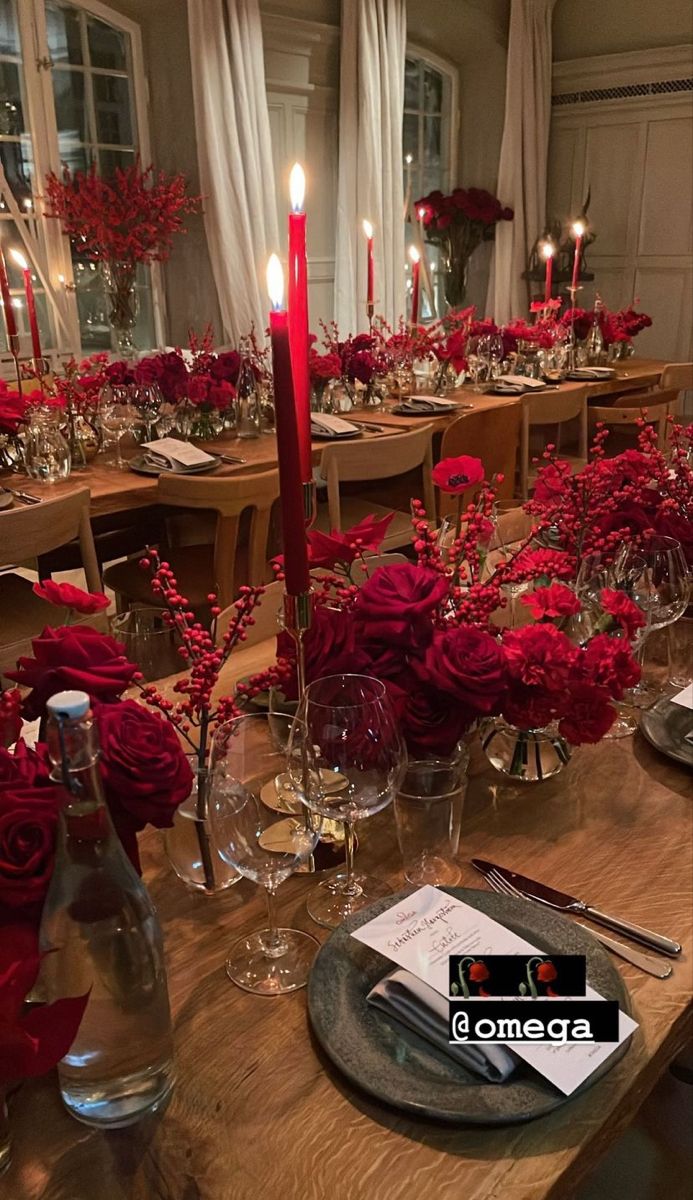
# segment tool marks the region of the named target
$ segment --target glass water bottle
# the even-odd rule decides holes
[[[98,765],[99,751],[97,734],[86,693],[75,691],[55,694],[48,702],[48,740],[54,780],[65,784],[71,799],[61,813],[55,867],[44,908],[40,936],[42,951],[53,951],[43,959],[41,979],[48,1000],[90,992],[86,1010],[73,1045],[57,1067],[62,1098],[69,1112],[85,1124],[103,1128],[125,1126],[160,1108],[173,1087],[172,1033],[161,930],[150,896],[132,866],[113,827],[104,799]]]

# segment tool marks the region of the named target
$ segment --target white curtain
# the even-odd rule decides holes
[[[514,208],[514,221],[497,224],[486,309],[500,323],[526,315],[529,294],[526,281],[522,278],[532,246],[544,230],[546,210],[547,165],[551,104],[552,34],[552,13],[556,0],[511,0],[504,127],[500,157],[497,194],[502,203]]]
[[[339,135],[339,169],[335,282],[335,318],[343,336],[366,328],[366,244],[362,229],[363,218],[371,222],[375,232],[375,309],[393,324],[405,310],[404,199],[402,137],[406,40],[406,0],[342,0]]]
[[[235,343],[255,325],[260,335],[266,326],[269,305],[264,282],[268,256],[279,247],[273,164],[264,70],[262,35],[258,0],[187,0],[198,160],[208,246],[226,336]]]

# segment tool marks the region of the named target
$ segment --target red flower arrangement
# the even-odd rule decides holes
[[[79,171],[74,174],[65,165],[61,179],[53,172],[46,179],[46,216],[60,220],[64,231],[89,258],[96,261],[149,263],[164,260],[169,256],[174,235],[185,232],[183,216],[195,212],[199,206],[199,197],[188,196],[186,178],[181,174],[169,176],[151,166],[143,169],[138,157],[130,167],[116,168],[111,178],[100,177],[94,164],[87,173]]]
[[[513,220],[514,212],[485,189],[457,187],[449,196],[436,189],[415,203],[416,211],[422,213],[427,240],[443,247],[450,266],[446,281],[446,298],[451,308],[458,308],[464,301],[466,266],[469,258],[481,242],[494,239],[496,225],[501,221]]]

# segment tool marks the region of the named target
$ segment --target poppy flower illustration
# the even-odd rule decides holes
[[[480,985],[485,982],[490,978],[490,973],[486,965],[483,961],[478,961],[471,964],[468,974],[470,982],[476,984]],[[479,995],[483,997],[490,995],[483,987],[479,986]]]
[[[451,985],[451,991],[452,995],[458,995],[460,991],[465,999],[470,999],[469,983],[481,984],[490,978],[490,973],[483,960],[477,960],[467,955],[458,963],[458,974],[459,984],[454,981]],[[488,992],[479,987],[479,996],[489,996]]]
[[[554,965],[551,961],[545,961],[538,965],[536,971],[537,982],[548,985],[546,990],[548,996],[556,996],[557,994],[549,985],[557,979],[558,973]]]
[[[471,456],[463,455],[458,457],[444,459],[435,466],[432,472],[433,481],[443,492],[458,495],[482,483],[484,478],[484,466],[480,459]]]

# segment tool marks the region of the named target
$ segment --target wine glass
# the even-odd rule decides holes
[[[264,995],[282,994],[304,987],[317,946],[315,938],[299,930],[277,927],[275,894],[278,886],[310,858],[319,836],[320,820],[285,815],[271,806],[278,783],[294,755],[297,760],[296,771],[297,787],[303,787],[303,774],[309,770],[310,747],[305,736],[305,727],[289,714],[269,712],[241,716],[219,726],[213,738],[211,755],[212,777],[210,800],[210,822],[219,855],[243,876],[263,885],[267,892],[268,926],[241,938],[232,945],[225,965],[228,977],[242,989]]]
[[[489,335],[489,356],[490,360],[489,377],[492,380],[496,379],[501,373],[501,367],[504,347],[502,338],[499,334]]]
[[[510,561],[530,537],[533,526],[533,518],[523,510],[522,503],[515,499],[498,500],[494,503],[491,519],[493,532],[489,545],[489,555],[495,555],[494,569]],[[502,583],[501,591],[509,600],[508,611],[510,628],[514,628],[516,621],[516,599],[530,588],[530,581]]]
[[[137,415],[129,401],[128,393],[126,388],[112,387],[105,387],[100,394],[98,412],[102,429],[109,435],[108,442],[115,441],[116,453],[116,459],[115,466],[119,469],[126,469],[127,463],[122,459],[121,442],[126,433],[131,429]]]
[[[633,580],[629,594],[646,616],[646,626],[641,630],[635,646],[636,657],[642,667],[645,644],[652,632],[676,622],[685,612],[690,594],[690,581],[687,564],[680,542],[673,538],[657,534],[645,535],[641,548],[635,552],[634,559],[645,563]],[[628,694],[629,702],[639,707],[646,707],[653,699],[653,690],[642,679]]]
[[[345,828],[345,872],[338,885],[315,888],[307,903],[308,912],[317,923],[333,928],[348,916],[391,891],[381,880],[354,873],[354,832],[356,823],[381,810],[393,800],[406,766],[406,753],[384,683],[369,676],[350,674],[339,674],[316,680],[307,687],[299,708],[299,717],[305,726],[314,757],[301,797],[307,808],[325,817],[343,821]],[[290,760],[294,781],[300,757],[293,753]]]
[[[139,386],[134,389],[133,402],[145,426],[145,441],[148,442],[152,440],[155,432],[154,427],[159,418],[164,401],[162,393],[157,383]]]

